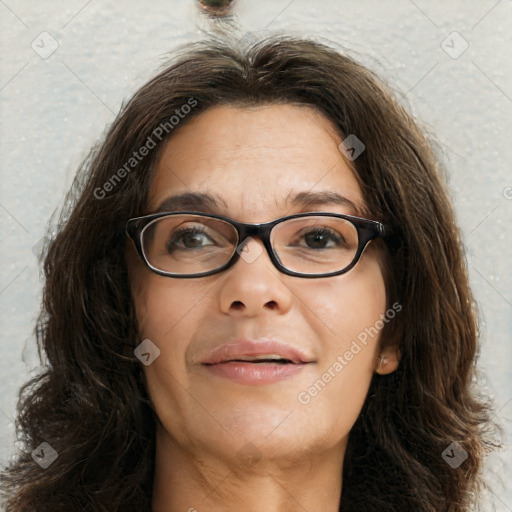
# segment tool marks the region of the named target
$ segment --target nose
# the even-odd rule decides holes
[[[279,272],[274,266],[261,240],[257,238],[249,237],[237,249],[240,255],[236,263],[225,271],[220,297],[220,306],[223,312],[228,314],[236,310],[248,316],[256,316],[268,310],[284,313],[290,309],[293,295],[290,289],[284,281],[285,275]]]

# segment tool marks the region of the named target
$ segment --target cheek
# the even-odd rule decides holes
[[[185,288],[182,283],[142,271],[132,283],[132,294],[136,310],[140,341],[148,339],[159,349],[158,356],[149,364],[143,367],[147,390],[154,408],[160,420],[175,439],[181,439],[187,430],[184,419],[193,409],[186,389],[191,386],[184,362],[187,345],[192,336],[195,323],[193,319],[194,306],[198,304],[202,295],[193,291],[190,286]],[[198,422],[205,419],[198,417]]]
[[[173,396],[173,389],[179,382],[186,386],[187,373],[184,364],[187,346],[194,333],[194,310],[200,299],[191,292],[189,287],[186,293],[181,283],[176,283],[171,280],[152,274],[143,277],[133,284],[132,289],[136,312],[140,342],[149,339],[158,349],[158,355],[151,364],[144,366],[149,392],[155,402],[159,402],[161,393]]]
[[[304,404],[310,418],[320,418],[328,424],[335,425],[333,432],[345,434],[349,432],[357,418],[365,400],[375,367],[380,330],[375,327],[386,311],[386,290],[381,270],[377,260],[368,258],[350,272],[331,280],[326,280],[313,290],[307,304],[309,313],[308,320],[323,340],[322,351],[318,366],[317,379],[309,383],[309,388],[304,389],[299,402]]]
[[[132,294],[136,311],[140,337],[154,339],[162,343],[166,340],[176,338],[176,333],[191,323],[182,321],[185,317],[193,319],[194,309],[200,302],[204,294],[192,287],[184,287],[184,284],[145,271],[132,283]]]
[[[296,294],[303,297],[302,302],[304,306],[302,313],[317,332],[321,333],[320,339],[327,339],[330,345],[341,350],[367,328],[374,326],[386,309],[386,290],[383,276],[378,260],[371,258],[360,260],[358,265],[347,274],[314,282],[301,291],[297,288]],[[324,347],[325,352],[330,352],[329,347]]]

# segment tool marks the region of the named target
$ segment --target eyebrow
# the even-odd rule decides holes
[[[227,203],[219,196],[214,196],[208,193],[200,192],[190,192],[167,197],[162,201],[153,213],[191,210],[206,213],[221,209],[219,206],[221,202],[227,209]],[[364,205],[352,201],[346,197],[336,192],[330,191],[320,191],[316,192],[297,192],[291,197],[291,191],[285,198],[284,203],[292,207],[296,207],[300,206],[304,209],[328,205],[344,206],[349,208],[357,215],[362,216],[368,214],[368,210]]]

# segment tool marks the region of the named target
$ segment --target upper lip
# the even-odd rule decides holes
[[[309,363],[314,361],[300,350],[284,343],[266,338],[261,340],[240,339],[229,342],[213,349],[202,363],[210,365],[236,360],[244,360],[248,361],[255,360],[260,356],[268,355],[285,359],[296,364]]]

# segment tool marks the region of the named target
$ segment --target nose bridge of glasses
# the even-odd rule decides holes
[[[257,224],[240,223],[238,224],[239,234],[238,246],[244,249],[250,238],[259,239],[261,244],[266,248],[264,249],[270,250],[270,244],[269,235],[274,223],[273,222],[269,223]]]

